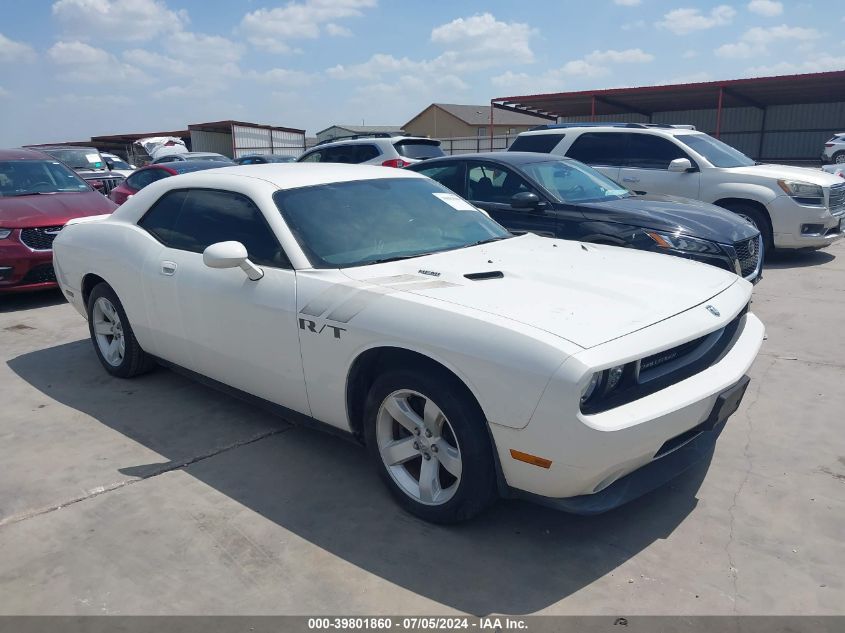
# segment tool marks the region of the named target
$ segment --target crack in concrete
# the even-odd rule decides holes
[[[822,366],[840,369],[845,369],[845,364],[826,361],[810,360],[800,358],[796,356],[792,356],[780,354],[776,354],[761,352],[757,356],[772,358],[775,360],[798,362],[810,365]]]
[[[214,449],[206,453],[184,460],[166,463],[154,471],[136,478],[127,479],[104,486],[99,486],[88,491],[84,494],[61,503],[43,508],[21,513],[0,519],[0,528],[54,512],[61,509],[102,495],[173,471],[182,469],[205,460],[238,448],[252,444],[273,436],[281,434],[294,428],[293,425],[286,428],[276,429]]]
[[[728,559],[733,596],[733,613],[738,615],[737,600],[740,596],[738,586],[738,570],[731,552],[731,546],[734,542],[736,518],[735,513],[738,503],[738,498],[749,479],[753,464],[749,451],[752,439],[753,425],[751,412],[759,400],[762,387],[769,372],[775,365],[778,359],[774,358],[757,381],[757,388],[753,402],[749,403],[745,413],[747,422],[746,441],[743,451],[747,466],[744,472],[744,476],[733,496],[731,505],[728,510],[730,519],[729,526],[729,537],[724,549]]]

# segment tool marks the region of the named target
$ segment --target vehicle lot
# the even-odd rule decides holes
[[[391,500],[359,448],[342,439],[298,427],[163,369],[129,382],[107,377],[93,353],[84,321],[56,293],[0,298],[0,465],[0,614],[196,613],[369,614],[499,613],[706,614],[835,614],[845,602],[845,531],[845,435],[843,431],[845,344],[841,326],[845,300],[845,243],[823,252],[777,255],[755,290],[754,310],[768,326],[768,339],[751,373],[753,382],[739,412],[728,422],[708,472],[694,470],[667,487],[602,517],[575,517],[520,502],[503,502],[474,522],[456,527],[435,527],[404,514]]]

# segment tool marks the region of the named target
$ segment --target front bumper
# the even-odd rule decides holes
[[[840,240],[845,234],[845,213],[839,212],[833,216],[827,207],[807,206],[798,204],[789,196],[779,196],[768,205],[774,232],[774,244],[776,248],[793,249],[809,248],[814,249],[823,248]]]
[[[9,237],[0,241],[0,294],[14,292],[34,291],[52,288],[57,286],[52,264],[52,250],[35,251],[31,249],[19,241],[20,230],[15,230]]]
[[[666,445],[708,422],[723,392],[742,381],[758,352],[764,335],[764,325],[750,312],[739,317],[737,326],[723,352],[707,367],[688,377],[640,398],[595,414],[585,414],[580,411],[580,391],[593,371],[643,358],[643,350],[658,352],[690,340],[680,332],[697,332],[695,338],[726,328],[744,308],[750,294],[750,284],[738,280],[734,285],[707,302],[721,314],[717,318],[702,305],[647,328],[577,354],[566,361],[551,379],[529,423],[521,429],[490,424],[504,481],[515,492],[556,500],[592,496],[602,492],[635,471],[669,457]],[[610,492],[621,503],[649,489],[641,483],[630,487],[625,494]],[[519,460],[512,451],[537,456],[551,463],[547,469]],[[666,468],[664,481],[681,471],[678,467],[652,466],[649,471]],[[696,445],[715,435],[715,425]],[[690,450],[679,453],[692,463]],[[595,506],[610,507],[608,501],[600,501]],[[578,499],[573,507],[585,506],[586,502]],[[560,508],[567,503],[555,501]],[[681,457],[673,457],[666,465]]]

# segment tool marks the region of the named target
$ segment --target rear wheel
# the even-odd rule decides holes
[[[770,253],[773,249],[773,232],[767,215],[755,206],[748,204],[738,202],[724,205],[724,207],[744,219],[755,227],[762,235],[765,253]]]
[[[833,157],[833,162],[836,164],[845,164],[845,152],[837,152]]]
[[[444,375],[401,370],[384,374],[377,378],[368,395],[365,413],[365,433],[368,450],[383,480],[401,506],[422,519],[438,523],[453,523],[469,519],[481,512],[495,500],[495,474],[491,447],[483,415],[464,387],[454,378]]]
[[[143,351],[136,339],[124,309],[114,290],[104,282],[95,286],[88,298],[87,307],[90,336],[99,360],[108,373],[117,377],[128,378],[144,373],[155,367],[155,360]]]

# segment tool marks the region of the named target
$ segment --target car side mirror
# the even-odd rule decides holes
[[[688,158],[678,158],[673,160],[669,163],[668,170],[669,172],[682,173],[690,171],[694,168],[691,162]]]
[[[228,241],[212,244],[203,251],[203,263],[210,268],[224,269],[240,267],[252,281],[259,281],[264,275],[263,270],[251,262],[248,258],[248,252],[242,243],[235,241]]]
[[[532,192],[520,192],[512,196],[510,204],[514,209],[539,209],[545,206],[543,202],[540,199],[538,195]]]

